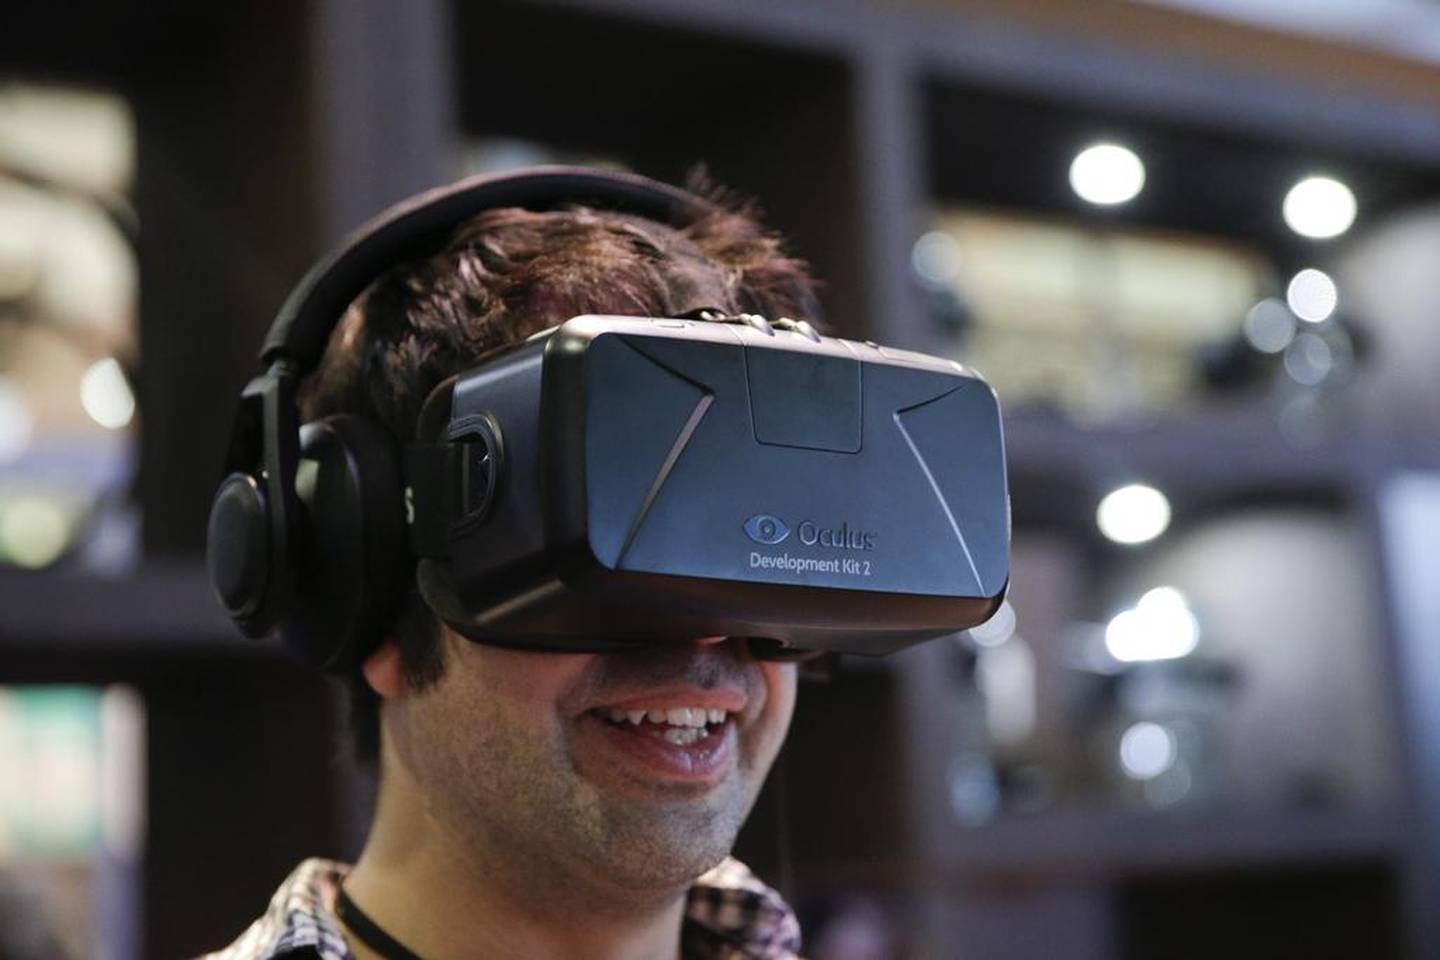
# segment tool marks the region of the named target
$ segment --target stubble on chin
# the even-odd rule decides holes
[[[699,876],[728,856],[753,799],[737,777],[731,776],[702,796],[666,799],[661,791],[649,802],[615,795],[582,780],[576,794],[579,807],[587,812],[580,821],[589,820],[595,828],[586,845],[591,867],[615,886],[639,891],[687,887]]]
[[[559,908],[567,897],[585,903],[593,895],[608,895],[618,903],[674,894],[728,855],[773,757],[786,723],[753,715],[738,729],[735,762],[723,780],[704,790],[618,780],[615,770],[590,768],[576,752],[582,744],[573,707],[558,700],[538,706],[479,669],[455,670],[416,708],[413,744],[423,769],[421,789],[451,857],[463,859],[473,875],[500,878],[518,895]],[[766,682],[758,669],[725,661],[713,650],[708,658],[677,652],[674,657],[597,661],[586,680],[615,689],[644,689],[683,674],[698,686],[705,678],[693,673],[708,661],[748,687],[751,704],[765,704]],[[572,701],[584,704],[603,698],[594,689],[572,690]]]
[[[460,737],[452,725],[430,765],[431,814],[442,823],[457,849],[480,875],[498,876],[535,906],[545,903],[558,910],[572,897],[594,908],[598,898],[615,900],[617,907],[671,897],[729,854],[759,785],[748,785],[740,764],[724,780],[703,794],[668,794],[662,789],[617,792],[613,785],[596,783],[578,773],[568,737],[560,730],[540,743],[507,725],[505,716],[494,714],[472,728],[487,731],[473,738]]]

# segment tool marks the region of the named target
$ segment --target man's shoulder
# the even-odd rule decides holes
[[[265,913],[253,923],[228,947],[197,960],[342,960],[353,960],[338,922],[328,905],[333,902],[335,891],[349,869],[348,865],[320,858],[312,858],[304,861],[288,876],[274,894]]]

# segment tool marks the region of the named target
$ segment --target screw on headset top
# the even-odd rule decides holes
[[[750,326],[769,336],[774,336],[774,329],[770,321],[758,314],[745,313],[733,314],[726,314],[708,309],[703,309],[697,312],[699,319],[709,322],[741,324]]]

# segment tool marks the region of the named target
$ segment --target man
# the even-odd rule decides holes
[[[798,948],[798,925],[783,900],[727,855],[787,731],[795,700],[795,665],[755,659],[741,640],[710,636],[644,652],[577,654],[525,652],[473,643],[444,627],[411,588],[390,634],[349,684],[358,756],[379,761],[380,786],[373,828],[354,867],[316,859],[303,862],[274,896],[269,911],[218,957],[613,958],[792,957]],[[813,281],[750,214],[720,207],[684,228],[587,208],[540,213],[508,208],[484,213],[459,229],[444,250],[426,260],[399,266],[374,283],[340,323],[302,401],[306,419],[354,411],[384,424],[401,444],[412,439],[421,404],[435,384],[498,349],[581,313],[675,317],[701,308],[794,317],[813,315]]]

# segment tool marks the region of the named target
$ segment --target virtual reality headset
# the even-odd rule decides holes
[[[423,196],[379,218],[309,275],[283,309],[262,353],[263,373],[246,388],[233,436],[229,470],[211,512],[208,561],[217,596],[243,631],[255,636],[277,631],[290,649],[323,669],[349,670],[378,642],[411,579],[430,608],[452,629],[477,642],[544,651],[616,651],[712,636],[750,637],[761,656],[830,652],[878,654],[977,625],[996,611],[1007,587],[1010,517],[1000,413],[993,390],[974,372],[951,360],[820,335],[805,321],[698,310],[684,317],[579,316],[500,352],[442,383],[424,403],[415,442],[400,448],[378,425],[347,415],[300,426],[294,403],[295,383],[312,368],[345,307],[383,270],[436,249],[456,226],[483,210],[506,206],[547,209],[578,202],[680,225],[708,209],[701,198],[639,177],[550,168],[466,182]]]

